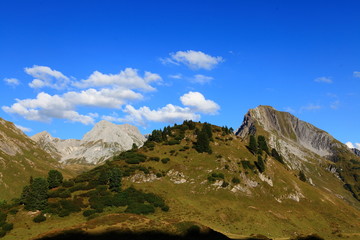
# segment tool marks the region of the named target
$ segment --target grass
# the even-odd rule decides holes
[[[165,199],[166,204],[170,207],[169,212],[164,212],[158,209],[152,214],[145,216],[124,214],[124,208],[107,208],[95,218],[88,221],[81,213],[76,213],[64,218],[52,217],[40,224],[36,224],[28,217],[26,212],[20,211],[9,221],[15,223],[14,228],[4,239],[26,239],[36,236],[41,233],[68,229],[73,226],[90,231],[105,231],[109,229],[117,229],[146,230],[150,226],[154,229],[172,233],[183,231],[188,224],[197,223],[202,226],[206,226],[232,237],[244,237],[253,234],[261,234],[276,239],[286,239],[301,234],[309,234],[316,233],[326,239],[356,239],[360,231],[360,224],[358,220],[360,216],[359,205],[343,187],[341,181],[323,168],[317,165],[319,159],[312,159],[306,165],[307,170],[305,174],[313,179],[315,186],[299,180],[296,171],[291,170],[271,157],[267,157],[266,168],[264,175],[272,180],[273,186],[261,180],[256,172],[243,167],[241,161],[246,160],[253,164],[258,158],[246,148],[246,142],[232,135],[223,136],[219,127],[213,126],[213,136],[215,140],[211,143],[213,154],[203,153],[199,154],[192,147],[197,138],[191,130],[186,130],[179,145],[164,145],[160,143],[155,143],[154,150],[138,149],[148,157],[171,158],[166,164],[161,162],[147,160],[136,165],[148,168],[150,173],[162,172],[166,175],[154,180],[137,183],[131,181],[131,176],[122,179],[122,189],[132,186],[147,193],[154,193]],[[225,189],[207,182],[207,177],[212,173],[222,173],[229,184]],[[240,178],[240,185],[244,191],[232,192],[236,184],[230,182],[233,177]],[[118,160],[110,163],[123,168],[128,164],[123,160]],[[290,194],[300,194],[304,196],[300,198],[299,202],[289,199]],[[185,179],[185,183],[174,183],[177,178]],[[136,169],[135,174],[142,174],[146,176],[142,171]],[[97,168],[90,172],[89,176],[96,174]],[[344,200],[337,197],[334,193],[343,195]],[[250,187],[249,184],[257,182],[257,187]],[[72,193],[78,196],[84,190]],[[173,129],[174,134],[178,134],[178,129]],[[196,127],[201,128],[200,124],[196,122]]]

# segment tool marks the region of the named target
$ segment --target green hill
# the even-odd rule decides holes
[[[250,144],[249,139],[235,136],[228,128],[186,121],[182,124],[155,131],[141,149],[134,148],[110,159],[104,164],[80,175],[56,188],[49,190],[46,203],[42,210],[47,220],[40,223],[33,222],[33,218],[41,212],[27,212],[28,204],[4,206],[2,211],[7,214],[7,222],[14,223],[14,229],[8,232],[3,239],[54,239],[65,232],[80,232],[88,234],[100,234],[114,231],[127,232],[138,232],[158,231],[168,234],[183,235],[193,228],[204,231],[210,228],[231,238],[238,239],[260,234],[275,239],[287,239],[316,233],[325,239],[358,239],[360,235],[360,219],[359,203],[344,186],[343,181],[319,163],[316,167],[307,163],[308,169],[304,175],[287,165],[291,159],[281,159],[272,152],[267,135],[254,147]]]

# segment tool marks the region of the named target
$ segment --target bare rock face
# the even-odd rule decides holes
[[[360,156],[360,150],[355,148],[352,148],[351,150],[355,155]]]
[[[342,144],[337,141],[328,133],[306,122],[302,121],[291,114],[286,112],[280,112],[269,106],[259,106],[256,108],[252,109],[245,115],[243,123],[236,132],[237,135],[243,138],[251,134],[255,134],[257,126],[262,128],[266,131],[275,135],[283,139],[289,140],[321,156],[328,156],[332,155],[332,152],[335,147],[338,147]]]
[[[104,120],[97,123],[92,130],[85,134],[81,140],[73,139],[68,139],[64,140],[52,137],[48,132],[42,132],[30,137],[35,141],[45,150],[64,163],[78,163],[95,164],[100,163],[110,157],[117,153],[131,149],[134,143],[135,144],[140,147],[146,140],[144,136],[139,131],[137,127],[127,124],[117,125]]]

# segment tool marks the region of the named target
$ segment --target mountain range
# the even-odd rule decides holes
[[[42,210],[47,221],[35,224],[32,218],[43,213],[26,211],[23,205],[12,205],[4,210],[8,215],[7,221],[14,223],[14,227],[3,239],[70,239],[76,238],[108,239],[116,233],[131,234],[133,239],[140,239],[138,234],[147,232],[150,237],[155,231],[174,236],[187,238],[192,231],[203,233],[214,231],[219,234],[216,239],[308,239],[302,236],[315,234],[312,239],[360,239],[360,233],[360,179],[359,175],[360,159],[356,152],[337,140],[328,133],[286,112],[280,112],[269,106],[260,106],[247,112],[241,125],[233,134],[229,128],[198,122],[186,121],[182,124],[166,127],[161,130],[154,130],[146,141],[136,128],[129,125],[117,125],[103,121],[98,124],[80,140],[59,140],[44,132],[28,138],[8,122],[3,122],[24,139],[22,144],[29,144],[56,165],[48,166],[63,171],[60,166],[69,166],[73,163],[82,164],[95,164],[93,168],[65,181],[61,186],[49,190],[47,199],[48,207]],[[9,152],[13,143],[8,132],[3,131],[2,148]],[[25,168],[28,172],[39,164],[33,155],[34,164]],[[67,208],[76,201],[78,208]],[[114,178],[122,180],[114,186]],[[0,174],[7,175],[5,171],[0,170]]]

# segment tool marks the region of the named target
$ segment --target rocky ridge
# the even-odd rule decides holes
[[[104,120],[97,123],[92,130],[85,134],[81,140],[73,139],[68,139],[64,140],[53,137],[46,131],[39,133],[30,138],[36,142],[46,151],[50,153],[55,158],[64,163],[73,163],[96,164],[100,163],[117,153],[131,149],[133,145],[142,146],[146,139],[139,131],[136,127],[128,124],[118,125]]]

